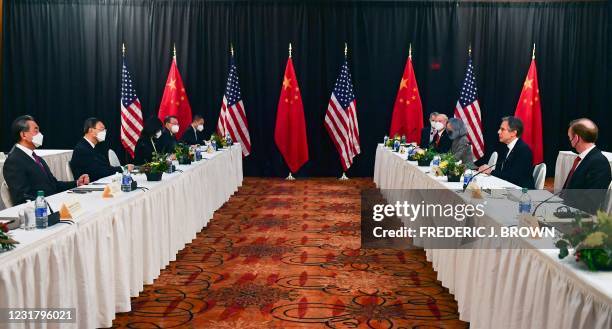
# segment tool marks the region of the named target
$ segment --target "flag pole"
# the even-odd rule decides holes
[[[122,43],[122,54],[124,58],[125,56],[125,45],[126,44]]]
[[[233,45],[234,44],[230,43],[230,51],[232,58],[234,55],[234,50]]]
[[[534,42],[533,46],[532,55],[532,60],[535,60],[535,52],[536,46]]]
[[[176,63],[176,47],[174,42],[173,45],[173,59]]]
[[[412,59],[412,46],[410,42],[409,47],[409,59]]]
[[[345,41],[345,46],[344,51],[345,59],[347,58],[348,48],[347,44]]]
[[[339,180],[344,181],[348,180],[350,179],[346,176],[346,172],[343,171],[343,173]],[[347,57],[348,51],[348,47],[346,42],[345,41],[345,46],[344,50],[345,60]]]
[[[344,181],[348,180],[350,179],[346,176],[346,172],[343,172],[342,176],[339,178],[339,180]]]
[[[292,175],[291,171],[290,171],[288,176],[285,179],[285,180],[290,181],[294,181],[295,179]],[[289,55],[289,58],[292,58],[292,47],[291,43],[289,43],[289,47],[288,51]]]
[[[469,46],[468,53],[471,58],[472,52],[471,43]]]

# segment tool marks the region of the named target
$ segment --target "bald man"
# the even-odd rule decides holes
[[[567,134],[571,146],[578,154],[569,173],[564,182],[563,189],[562,198],[568,199],[581,209],[592,213],[597,209],[602,207],[603,193],[609,186],[612,179],[612,171],[608,160],[595,145],[598,135],[598,128],[596,124],[587,118],[582,118],[570,122]],[[580,191],[567,192],[571,190],[586,190],[599,190],[602,194],[597,191]]]

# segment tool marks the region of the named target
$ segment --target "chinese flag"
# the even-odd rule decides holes
[[[395,136],[396,134],[400,136],[405,135],[407,142],[415,142],[420,143],[420,134],[423,127],[423,114],[421,100],[419,95],[418,88],[414,73],[411,55],[410,55],[406,64],[394,105],[390,132],[390,136]]]
[[[192,119],[192,114],[190,104],[188,100],[182,79],[177,67],[176,59],[174,56],[171,66],[167,81],[165,87],[158,114],[158,118],[163,122],[164,118],[169,115],[173,115],[177,117],[179,124],[179,131],[176,135],[176,139],[180,139],[182,135],[191,123]]]
[[[538,85],[536,65],[535,59],[532,59],[531,63],[516,109],[515,116],[522,120],[524,127],[524,131],[521,138],[529,145],[533,153],[533,165],[538,164],[543,162],[542,120],[541,109],[541,105]]]
[[[309,158],[304,113],[301,95],[291,57],[288,58],[278,105],[274,137],[276,145],[283,156],[291,172],[294,173],[298,171],[303,164],[307,162]]]

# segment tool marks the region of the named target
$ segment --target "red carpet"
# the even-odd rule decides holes
[[[243,187],[226,205],[216,212],[213,219],[162,273],[153,285],[147,286],[140,296],[132,300],[132,312],[118,314],[113,327],[140,328],[448,328],[468,328],[468,324],[458,320],[457,305],[452,296],[436,279],[436,274],[425,259],[424,252],[417,250],[400,251],[388,249],[360,250],[360,189],[374,187],[371,179],[352,179],[345,183],[332,179],[312,179],[289,182],[277,179],[246,178]]]

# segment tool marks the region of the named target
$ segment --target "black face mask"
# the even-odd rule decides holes
[[[454,140],[458,137],[456,131],[452,131],[447,129],[447,131],[449,139]]]

